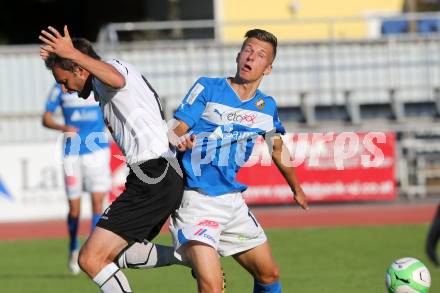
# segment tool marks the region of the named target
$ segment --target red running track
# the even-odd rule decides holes
[[[253,212],[263,227],[270,228],[289,228],[343,226],[389,225],[429,223],[432,219],[438,205],[430,203],[431,204],[367,204],[353,205],[319,206],[313,207],[307,211],[300,210],[298,207],[254,208]],[[10,223],[0,223],[0,240],[42,239],[67,238],[67,233],[66,226],[64,221],[40,221],[36,222]],[[90,221],[82,221],[80,227],[80,235],[85,236],[88,234]],[[163,231],[167,231],[167,225],[163,227]]]

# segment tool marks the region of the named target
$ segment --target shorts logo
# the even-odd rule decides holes
[[[196,236],[200,236],[205,238],[209,240],[215,244],[216,242],[216,240],[210,235],[206,233],[208,230],[209,229],[201,228],[195,232],[194,235]]]
[[[218,228],[219,226],[219,224],[217,222],[209,220],[204,220],[200,222],[196,225],[199,226],[203,226],[213,228]]]
[[[74,176],[66,176],[66,184],[69,186],[75,186],[73,185],[77,184],[77,178]]]
[[[0,179],[0,197],[4,197],[10,200],[12,200],[12,195],[9,191],[1,178]]]
[[[206,229],[201,228],[195,232],[194,235],[201,236],[208,230]]]
[[[108,212],[110,211],[110,207],[108,207],[104,212],[101,217],[101,219],[106,220],[108,220]]]

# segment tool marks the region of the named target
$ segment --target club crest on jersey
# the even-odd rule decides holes
[[[255,104],[258,109],[261,110],[265,107],[265,100],[264,102],[263,98],[261,98],[257,100]]]

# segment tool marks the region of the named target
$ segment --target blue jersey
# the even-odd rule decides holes
[[[216,196],[231,192],[243,191],[248,187],[236,181],[236,175],[241,166],[249,159],[257,137],[273,131],[284,135],[285,131],[278,117],[276,104],[273,98],[258,90],[253,98],[242,101],[225,78],[210,78],[202,77],[192,87],[175,114],[175,118],[185,122],[190,128],[192,133],[196,135],[196,144],[193,149],[185,151],[182,158],[182,164],[187,176],[187,188],[199,190],[207,195]]]
[[[53,113],[59,107],[61,107],[65,124],[79,129],[78,136],[75,138],[67,138],[65,146],[65,155],[74,154],[78,154],[80,155],[90,153],[97,150],[108,147],[108,139],[104,132],[105,128],[102,112],[98,104],[92,95],[86,100],[79,98],[76,93],[67,93],[63,94],[60,85],[55,85],[51,91],[47,99],[45,111]]]

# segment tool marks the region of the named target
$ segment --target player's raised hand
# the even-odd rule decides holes
[[[46,30],[42,30],[39,39],[45,44],[41,48],[40,52],[40,56],[45,60],[50,53],[54,53],[60,57],[68,59],[72,57],[76,50],[73,45],[67,26],[66,24],[64,27],[64,36],[59,33],[56,29],[50,26]]]
[[[40,56],[45,62],[49,56],[50,52],[48,51],[46,47],[48,47],[48,45],[43,45],[45,46],[41,46],[40,51]]]
[[[301,187],[300,186],[298,191],[297,189],[294,193],[294,198],[297,204],[301,206],[301,208],[307,210],[309,209],[307,201],[306,196]]]

